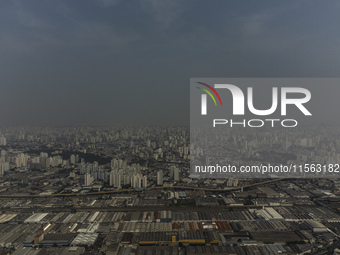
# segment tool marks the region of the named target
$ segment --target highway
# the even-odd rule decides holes
[[[195,187],[181,186],[169,186],[149,187],[144,189],[143,191],[161,190],[168,189],[192,190],[212,191],[214,192],[235,191],[252,187],[258,186],[275,182],[282,180],[286,179],[285,178],[282,178],[278,179],[272,179],[265,181],[243,186],[235,187],[231,187],[222,189],[204,188]],[[96,192],[78,193],[66,193],[50,194],[22,195],[0,195],[0,198],[33,198],[54,197],[60,197],[83,196],[87,196],[91,195],[96,196],[100,195],[120,193],[133,192],[138,192],[134,189],[121,189],[123,190],[101,191]]]
[[[260,209],[263,207],[257,205],[235,206],[229,206],[223,205],[202,207],[204,206],[195,207],[197,206],[180,206],[170,205],[168,206],[137,206],[129,207],[125,206],[119,207],[110,207],[106,206],[100,207],[90,207],[84,206],[66,207],[62,206],[54,207],[20,207],[4,208],[3,211],[7,212],[16,212],[29,213],[36,212],[34,213],[64,212],[80,212],[84,211],[89,212],[105,211],[112,212],[139,212],[162,211],[166,210],[181,212],[195,211],[204,212],[218,211],[220,212],[233,210],[234,211],[253,209]]]

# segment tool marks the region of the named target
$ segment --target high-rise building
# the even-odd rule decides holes
[[[140,175],[135,175],[131,177],[131,187],[134,188],[140,188],[142,187],[141,183],[141,179]]]
[[[147,181],[147,176],[143,176],[142,181],[142,187],[145,187],[146,188],[148,184]]]
[[[81,162],[80,165],[80,174],[85,174],[86,172],[86,164],[83,162]]]
[[[112,159],[111,162],[111,167],[112,171],[114,169],[121,169],[126,167],[127,166],[127,162],[125,160],[119,159]]]
[[[42,165],[42,169],[46,169],[50,168],[50,158],[48,157],[42,157],[40,160],[40,161]]]
[[[73,165],[77,164],[76,163],[76,156],[72,154],[70,157],[70,163]]]
[[[5,162],[6,160],[7,152],[5,150],[1,150],[0,161],[1,162]]]
[[[5,137],[2,135],[1,134],[0,141],[0,146],[6,146],[7,145],[7,141]]]
[[[1,157],[6,157],[7,153],[5,150],[1,150]]]
[[[20,153],[22,154],[18,154],[15,158],[15,163],[17,168],[23,167],[27,167],[28,165],[28,160],[29,156],[26,154]]]
[[[116,188],[121,188],[122,181],[121,174],[118,173],[114,171],[111,171],[109,179],[110,179],[110,186],[112,186]]]
[[[140,174],[136,174],[131,177],[131,187],[134,188],[138,188],[147,187],[148,183],[147,182],[147,176],[144,176]]]
[[[163,186],[163,179],[164,175],[162,170],[161,170],[157,172],[157,185],[162,186]]]
[[[111,162],[111,169],[117,169],[118,167],[118,160],[116,159],[112,159]]]
[[[0,165],[0,176],[3,176],[5,172],[10,170],[9,162],[1,162]]]
[[[48,153],[42,152],[41,151],[40,156],[41,158],[46,157],[48,157]]]
[[[170,179],[173,180],[174,176],[174,168],[176,167],[172,166],[170,168]]]
[[[176,167],[174,170],[174,176],[173,180],[175,181],[179,181],[180,180],[179,169]]]
[[[10,163],[8,162],[2,162],[2,166],[4,170],[5,171],[9,171],[10,169]]]
[[[109,177],[109,184],[110,186],[114,186],[114,173],[116,172],[112,171],[111,170]]]
[[[187,155],[189,154],[189,147],[185,146],[187,147],[184,147],[184,154]]]
[[[87,172],[84,176],[84,185],[86,186],[90,186],[91,185],[93,181],[93,177],[88,173]]]
[[[180,177],[179,179],[179,169],[175,166],[171,166],[170,169],[170,178],[174,181],[179,181]]]

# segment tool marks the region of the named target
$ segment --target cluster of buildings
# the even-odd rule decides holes
[[[203,147],[189,146],[188,128],[182,127],[132,127],[124,128],[102,127],[75,127],[71,128],[8,128],[1,130],[1,136],[6,138],[6,144],[0,146],[0,254],[180,254],[332,254],[339,245],[340,225],[340,184],[339,180],[317,179],[278,180],[234,178],[208,179],[190,179],[189,162],[191,156],[203,156],[206,152]],[[262,146],[268,149],[275,148],[279,155],[287,155],[280,160],[301,160],[300,156],[314,151],[314,159],[321,155],[323,160],[337,160],[338,148],[338,137],[329,129],[329,134],[335,135],[331,143],[324,134],[315,139],[311,130],[293,135],[294,139],[287,139],[284,147],[277,146],[285,134],[267,134],[270,139],[260,134],[231,135],[227,138],[220,137],[230,149],[229,159],[250,162],[263,156],[254,146]],[[204,159],[215,160],[212,156]],[[310,155],[303,160],[311,160]]]
[[[300,205],[291,206],[235,207],[231,210],[226,204],[215,205],[213,210],[209,210],[192,206],[189,212],[188,207],[168,206],[166,210],[151,211],[149,207],[142,207],[137,211],[126,210],[121,206],[113,211],[102,205],[96,210],[90,210],[97,198],[83,197],[88,201],[87,206],[79,207],[77,202],[73,201],[73,209],[67,206],[60,206],[55,198],[44,199],[38,198],[22,199],[21,203],[12,204],[0,217],[0,251],[13,251],[23,255],[25,251],[37,252],[43,250],[58,251],[63,252],[73,247],[75,251],[97,246],[106,254],[123,254],[127,251],[133,254],[143,254],[148,249],[163,255],[165,250],[174,249],[173,254],[191,254],[195,252],[203,254],[247,254],[251,251],[257,251],[256,254],[308,254],[312,252],[319,252],[323,249],[331,249],[338,239],[340,222],[340,215],[327,208],[311,205],[307,207]],[[5,203],[13,203],[13,199],[4,199],[0,205],[2,210],[6,210]],[[49,201],[54,204],[54,208],[49,207]],[[115,196],[111,196],[106,199],[115,199]]]
[[[191,131],[190,156],[192,166],[208,166],[217,164],[221,166],[234,166],[238,168],[241,166],[252,166],[267,165],[278,166],[282,165],[287,166],[291,165],[296,167],[291,171],[281,172],[276,172],[265,174],[258,172],[253,173],[236,171],[232,172],[228,171],[225,174],[197,175],[203,178],[226,178],[230,177],[239,178],[259,178],[286,177],[297,178],[301,177],[312,178],[337,178],[337,172],[332,171],[327,171],[329,166],[338,169],[340,160],[340,131],[338,127],[328,126],[330,127],[308,127],[289,129],[281,129],[277,128],[267,129],[255,129],[251,128],[214,130],[208,133],[204,128],[200,129],[194,129]],[[304,164],[313,165],[320,165],[320,171],[305,169],[298,166],[304,166]],[[192,174],[197,174],[194,168],[191,168]]]

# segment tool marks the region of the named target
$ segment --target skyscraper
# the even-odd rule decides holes
[[[145,187],[146,188],[148,184],[147,181],[147,176],[146,175],[142,177],[142,187]]]
[[[173,180],[175,181],[179,181],[180,178],[179,173],[179,169],[176,167],[174,170],[174,176]]]
[[[135,175],[131,177],[131,187],[134,188],[139,188],[143,187],[141,185],[141,179],[140,175]]]
[[[163,177],[164,175],[162,170],[161,170],[157,172],[157,185],[162,186],[163,186]]]
[[[91,185],[93,181],[93,177],[88,173],[87,172],[84,176],[84,182],[85,186],[90,186]]]
[[[122,181],[121,174],[118,173],[114,171],[111,171],[110,176],[110,186],[112,186],[116,188],[121,188],[122,184],[121,186]]]
[[[174,181],[179,181],[179,169],[175,166],[171,166],[170,171],[170,178]]]
[[[76,157],[73,153],[70,157],[70,163],[73,165],[77,164],[76,163]]]
[[[0,146],[6,146],[7,145],[7,141],[5,137],[2,135],[1,134],[0,142]]]

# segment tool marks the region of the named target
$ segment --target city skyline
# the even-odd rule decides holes
[[[0,255],[211,255],[215,254],[246,255],[340,255],[340,116],[339,111],[340,29],[340,1],[296,0],[218,1],[196,0],[7,0],[0,3]]]

